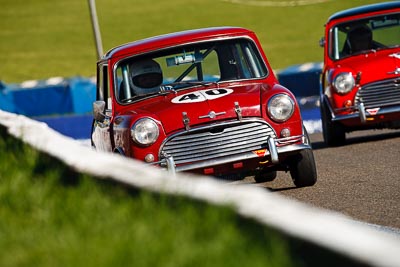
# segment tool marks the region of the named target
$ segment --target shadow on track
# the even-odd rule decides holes
[[[380,141],[388,139],[399,138],[400,136],[400,131],[398,130],[369,130],[367,133],[364,131],[353,133],[346,134],[346,142],[343,146],[355,144],[373,142]],[[312,142],[312,146],[313,150],[325,149],[330,147],[326,145],[323,141],[315,141],[317,142]],[[340,147],[342,146],[338,146],[336,147]]]

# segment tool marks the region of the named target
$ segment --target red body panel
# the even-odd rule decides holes
[[[264,153],[267,149],[262,147],[233,155],[224,155],[224,159],[207,159],[207,167],[193,167],[191,171],[206,173],[212,168],[214,174],[222,175],[231,173],[239,170],[247,171],[266,166],[279,165],[281,169],[286,167],[285,159],[305,148],[311,149],[310,145],[304,141],[304,130],[299,108],[294,96],[290,91],[279,84],[272,70],[257,38],[253,32],[242,28],[223,27],[189,31],[159,36],[123,45],[109,51],[98,64],[108,66],[108,86],[110,90],[109,102],[110,114],[109,128],[99,123],[95,124],[92,140],[96,147],[117,152],[122,152],[127,156],[144,161],[149,154],[154,156],[153,162],[161,161],[161,152],[164,146],[176,135],[184,136],[192,131],[201,133],[203,128],[209,129],[210,133],[220,134],[222,128],[247,125],[254,123],[270,129],[270,135],[277,139],[276,144],[281,162],[273,164],[268,159],[269,153]],[[267,75],[257,78],[223,81],[208,84],[191,86],[188,90],[173,91],[126,103],[117,100],[116,92],[120,82],[115,81],[115,71],[122,60],[144,55],[154,51],[162,51],[183,45],[214,41],[229,40],[234,38],[240,38],[251,41],[257,49],[266,70]],[[140,118],[151,118],[157,125],[160,131],[157,139],[153,144],[146,146],[136,144],[132,139],[130,129]],[[271,98],[279,93],[288,96],[294,104],[293,113],[290,118],[282,122],[273,121],[268,114],[268,103]],[[242,139],[240,145],[243,146],[252,140]],[[280,136],[284,129],[289,132],[289,136]],[[201,166],[201,160],[195,165]]]
[[[400,2],[387,2],[389,3],[376,4],[352,9],[339,12],[331,16],[325,26],[324,63],[323,71],[321,79],[322,84],[321,93],[321,100],[326,103],[328,112],[332,114],[330,117],[345,127],[346,132],[356,129],[390,127],[393,125],[389,124],[379,124],[393,121],[400,120],[400,102],[396,108],[393,104],[384,113],[380,114],[378,113],[387,107],[383,104],[374,103],[373,107],[365,108],[366,120],[365,122],[360,114],[360,107],[356,105],[363,102],[366,97],[357,100],[357,95],[359,90],[380,82],[393,80],[395,84],[400,77],[399,69],[400,65],[400,41],[396,47],[393,43],[391,47],[382,47],[338,59],[331,55],[334,43],[334,28],[337,26],[358,21],[365,21],[369,18],[382,15],[395,15],[400,13]],[[345,72],[350,73],[356,82],[354,87],[350,92],[343,94],[337,92],[332,84],[335,77],[339,74]],[[381,96],[383,102],[385,102],[385,97],[383,92]],[[392,94],[386,98],[389,99],[394,96]]]

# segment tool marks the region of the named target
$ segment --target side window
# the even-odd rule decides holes
[[[111,109],[111,102],[109,89],[108,76],[108,68],[107,64],[99,64],[98,66],[97,79],[97,94],[96,98],[97,100],[101,100],[106,102],[106,109]]]
[[[240,78],[245,78],[247,79],[252,77],[250,70],[250,66],[248,61],[246,60],[246,56],[243,49],[245,46],[239,43],[235,45],[235,50],[237,54],[236,56],[237,58],[237,62],[241,68],[240,68],[242,71],[242,77]]]
[[[236,45],[237,56],[238,64],[241,66],[243,78],[259,78],[265,76],[267,73],[265,66],[261,61],[259,56],[254,47],[248,42],[241,42]]]
[[[247,40],[234,40],[227,43],[222,43],[217,47],[217,51],[219,59],[220,70],[221,74],[221,80],[249,79],[254,78],[258,78],[263,77],[267,75],[267,69],[256,47],[252,43]]]
[[[115,80],[115,94],[116,98],[120,101],[125,98],[126,98],[130,97],[128,96],[125,97],[126,92],[125,91],[125,83],[123,83],[123,69],[126,69],[126,65],[124,64],[120,64],[116,70],[115,75],[116,75]],[[130,90],[127,91],[130,92]],[[126,71],[125,72],[126,74]]]
[[[337,49],[342,52],[339,53],[339,57],[336,56],[336,58],[340,58],[341,57],[347,53],[349,53],[346,51],[347,47],[346,45],[347,35],[346,33],[342,31],[338,31],[337,36]]]
[[[346,33],[348,29],[345,27],[335,27],[331,30],[330,35],[330,42],[329,46],[330,48],[329,53],[330,51],[330,57],[336,60],[341,58],[349,54],[349,48],[347,42],[346,43],[347,37],[347,33]]]
[[[96,100],[104,100],[104,89],[103,91],[104,86],[103,69],[103,65],[98,65],[97,68],[97,91]]]

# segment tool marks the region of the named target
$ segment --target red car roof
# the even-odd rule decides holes
[[[354,16],[359,15],[366,14],[364,13],[379,12],[389,10],[397,8],[400,8],[400,3],[399,1],[395,1],[393,2],[389,2],[373,4],[357,7],[341,11],[334,14],[328,19],[328,23],[333,20],[340,19],[346,17]]]
[[[247,35],[251,35],[255,33],[247,29],[238,27],[213,27],[211,28],[207,28],[192,30],[184,31],[173,33],[152,37],[129,43],[116,47],[112,49],[107,52],[103,59],[108,59],[112,57],[117,57],[133,53],[141,53],[165,47],[187,43],[191,42],[195,42],[204,40]]]

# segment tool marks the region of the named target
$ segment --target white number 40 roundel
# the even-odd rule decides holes
[[[202,102],[204,101],[216,99],[227,95],[232,93],[233,91],[232,89],[228,89],[220,88],[218,89],[214,89],[202,90],[185,94],[176,97],[172,99],[172,103],[178,103],[176,104],[185,103],[189,103]]]

